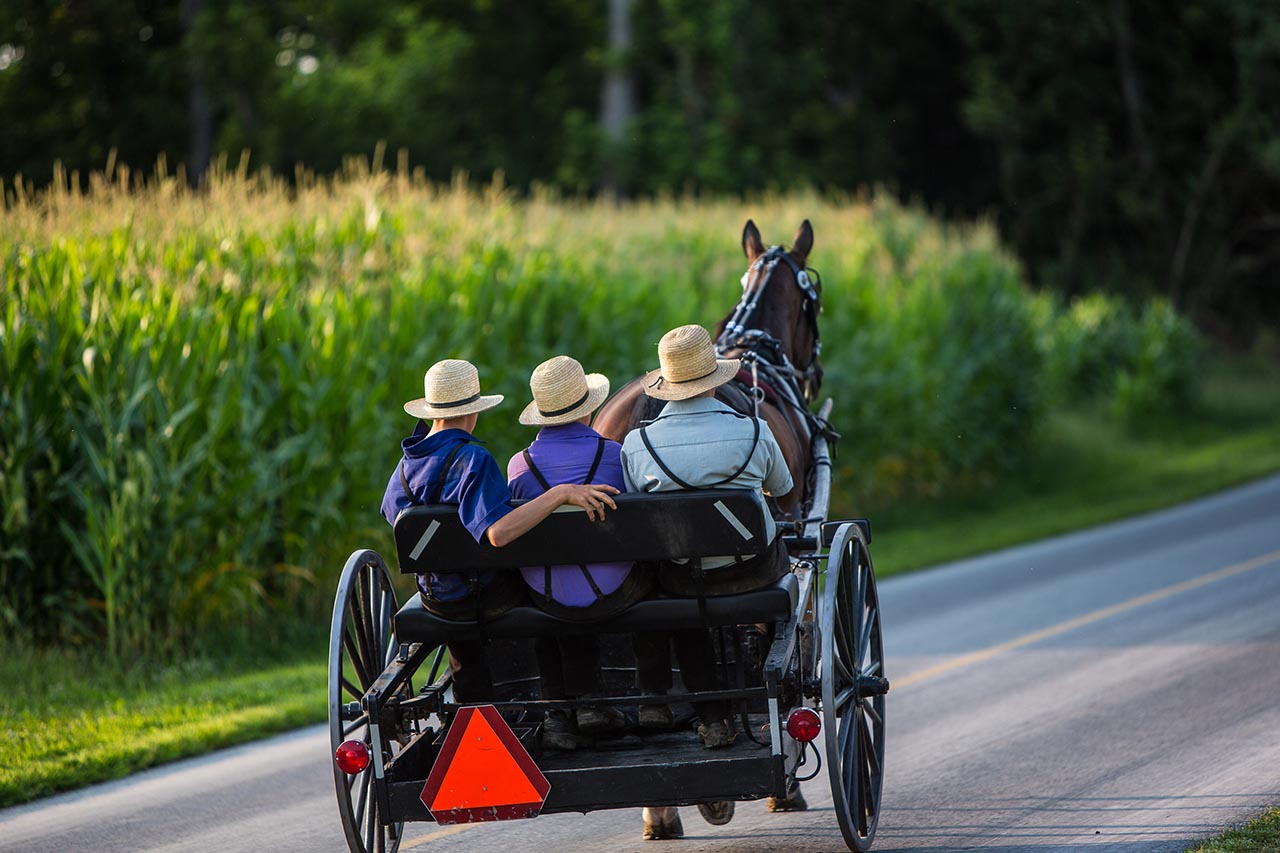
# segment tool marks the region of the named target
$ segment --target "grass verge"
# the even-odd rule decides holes
[[[1265,813],[1242,827],[1228,831],[1221,836],[1194,847],[1188,848],[1187,853],[1273,853],[1280,850],[1280,807]]]
[[[0,702],[3,735],[0,739],[0,806],[9,806],[61,791],[122,777],[138,770],[324,720],[326,710],[324,642],[318,635],[287,660],[271,662],[254,650],[238,649],[216,656],[203,654],[179,664],[166,666],[135,662],[112,664],[93,651],[39,651],[28,648],[10,648],[0,660],[0,681],[9,686]]]
[[[1097,411],[1059,411],[1050,415],[1037,448],[1018,471],[990,485],[954,490],[936,499],[905,500],[879,506],[838,506],[842,512],[872,517],[877,575],[890,575],[1107,522],[1172,505],[1280,471],[1280,368],[1266,363],[1236,359],[1211,362],[1206,370],[1201,397],[1194,411],[1148,426],[1130,429]],[[844,469],[837,478],[856,478],[856,471]]]
[[[249,640],[166,667],[142,662],[106,663],[96,653],[13,648],[0,657],[0,681],[9,687],[0,698],[0,806],[11,805],[325,719],[325,625],[308,627],[288,636]],[[902,572],[1159,508],[1280,470],[1280,368],[1246,362],[1219,362],[1209,366],[1197,412],[1134,433],[1097,412],[1067,411],[1054,414],[1032,460],[1014,475],[986,487],[976,487],[933,500],[904,501],[879,507],[835,506],[841,514],[869,514],[875,522],[877,571],[882,575]],[[1202,851],[1279,851],[1280,819],[1276,812],[1227,837],[1256,835],[1264,846],[1204,847]],[[857,477],[847,456],[836,479]]]

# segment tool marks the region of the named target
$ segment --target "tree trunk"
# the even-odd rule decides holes
[[[627,145],[626,130],[635,113],[634,81],[629,66],[629,54],[632,42],[632,33],[630,15],[632,0],[608,0],[608,58],[602,93],[600,120],[605,143],[602,161],[602,190],[617,194],[623,177],[625,152]]]
[[[182,0],[181,9],[185,35],[185,43],[190,84],[188,95],[189,147],[188,180],[193,187],[199,186],[204,178],[209,166],[212,148],[212,119],[205,74],[204,64],[194,43],[193,30],[204,0]]]

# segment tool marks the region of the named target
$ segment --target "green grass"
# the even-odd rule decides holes
[[[1228,831],[1218,838],[1187,849],[1187,853],[1275,853],[1280,850],[1280,807],[1270,810],[1244,826]]]
[[[1061,411],[1051,417],[1039,448],[1024,468],[986,487],[977,486],[933,500],[902,501],[889,506],[858,506],[855,499],[837,494],[836,512],[869,514],[874,521],[877,570],[883,576],[1091,525],[1168,505],[1280,470],[1280,367],[1234,359],[1210,363],[1196,413],[1163,423],[1157,430],[1136,435],[1097,411]],[[100,654],[81,651],[42,652],[16,647],[0,659],[0,678],[9,688],[0,700],[5,735],[0,740],[0,806],[11,805],[325,719],[324,626],[312,626],[285,637],[243,638],[218,654],[200,653],[176,665],[104,662]],[[1203,851],[1274,851],[1280,820],[1274,812],[1258,825],[1229,835],[1270,839],[1271,846],[1208,846]],[[837,482],[856,483],[856,469],[848,441]]]
[[[1163,421],[1156,429],[1134,431],[1095,411],[1061,411],[1050,414],[1037,448],[1017,471],[990,485],[960,488],[934,499],[908,499],[881,506],[867,505],[836,495],[840,512],[872,517],[877,571],[882,577],[1095,525],[1167,506],[1280,471],[1280,368],[1260,362],[1235,359],[1210,362],[1203,384],[1202,397],[1192,413]],[[838,477],[852,483],[857,475],[852,463],[842,463]]]
[[[135,662],[112,664],[95,651],[38,651],[27,648],[8,649],[0,662],[0,679],[9,686],[0,702],[3,735],[0,739],[0,807],[13,805],[61,791],[118,778],[145,768],[324,720],[326,667],[322,658],[323,640],[316,635],[283,661],[269,662],[264,653],[241,650],[215,658],[206,654],[169,666]]]

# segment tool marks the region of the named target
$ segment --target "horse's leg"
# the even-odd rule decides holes
[[[642,836],[644,840],[665,840],[682,838],[684,834],[678,808],[674,807],[645,807],[643,811],[644,827]]]

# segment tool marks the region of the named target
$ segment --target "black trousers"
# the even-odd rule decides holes
[[[544,699],[555,700],[602,694],[603,688],[599,639],[593,635],[576,636],[537,637],[534,645],[539,672],[540,696]]]
[[[663,692],[671,688],[670,649],[674,649],[685,687],[691,692],[724,689],[716,663],[711,631],[703,629],[686,630],[635,635],[633,643],[637,664],[637,687],[643,692]],[[770,586],[789,571],[790,565],[785,545],[780,536],[761,554],[738,565],[710,571],[700,585],[706,596],[734,594]],[[659,569],[659,583],[668,594],[686,597],[696,595],[698,588],[687,565],[663,563]],[[731,704],[726,701],[694,702],[695,710],[704,722],[727,719]]]
[[[703,629],[689,629],[680,631],[634,634],[633,643],[637,666],[637,688],[643,693],[664,693],[671,689],[673,682],[670,651],[674,648],[685,688],[691,692],[722,689],[710,631]],[[707,723],[728,718],[729,703],[722,700],[693,702],[696,713]]]

